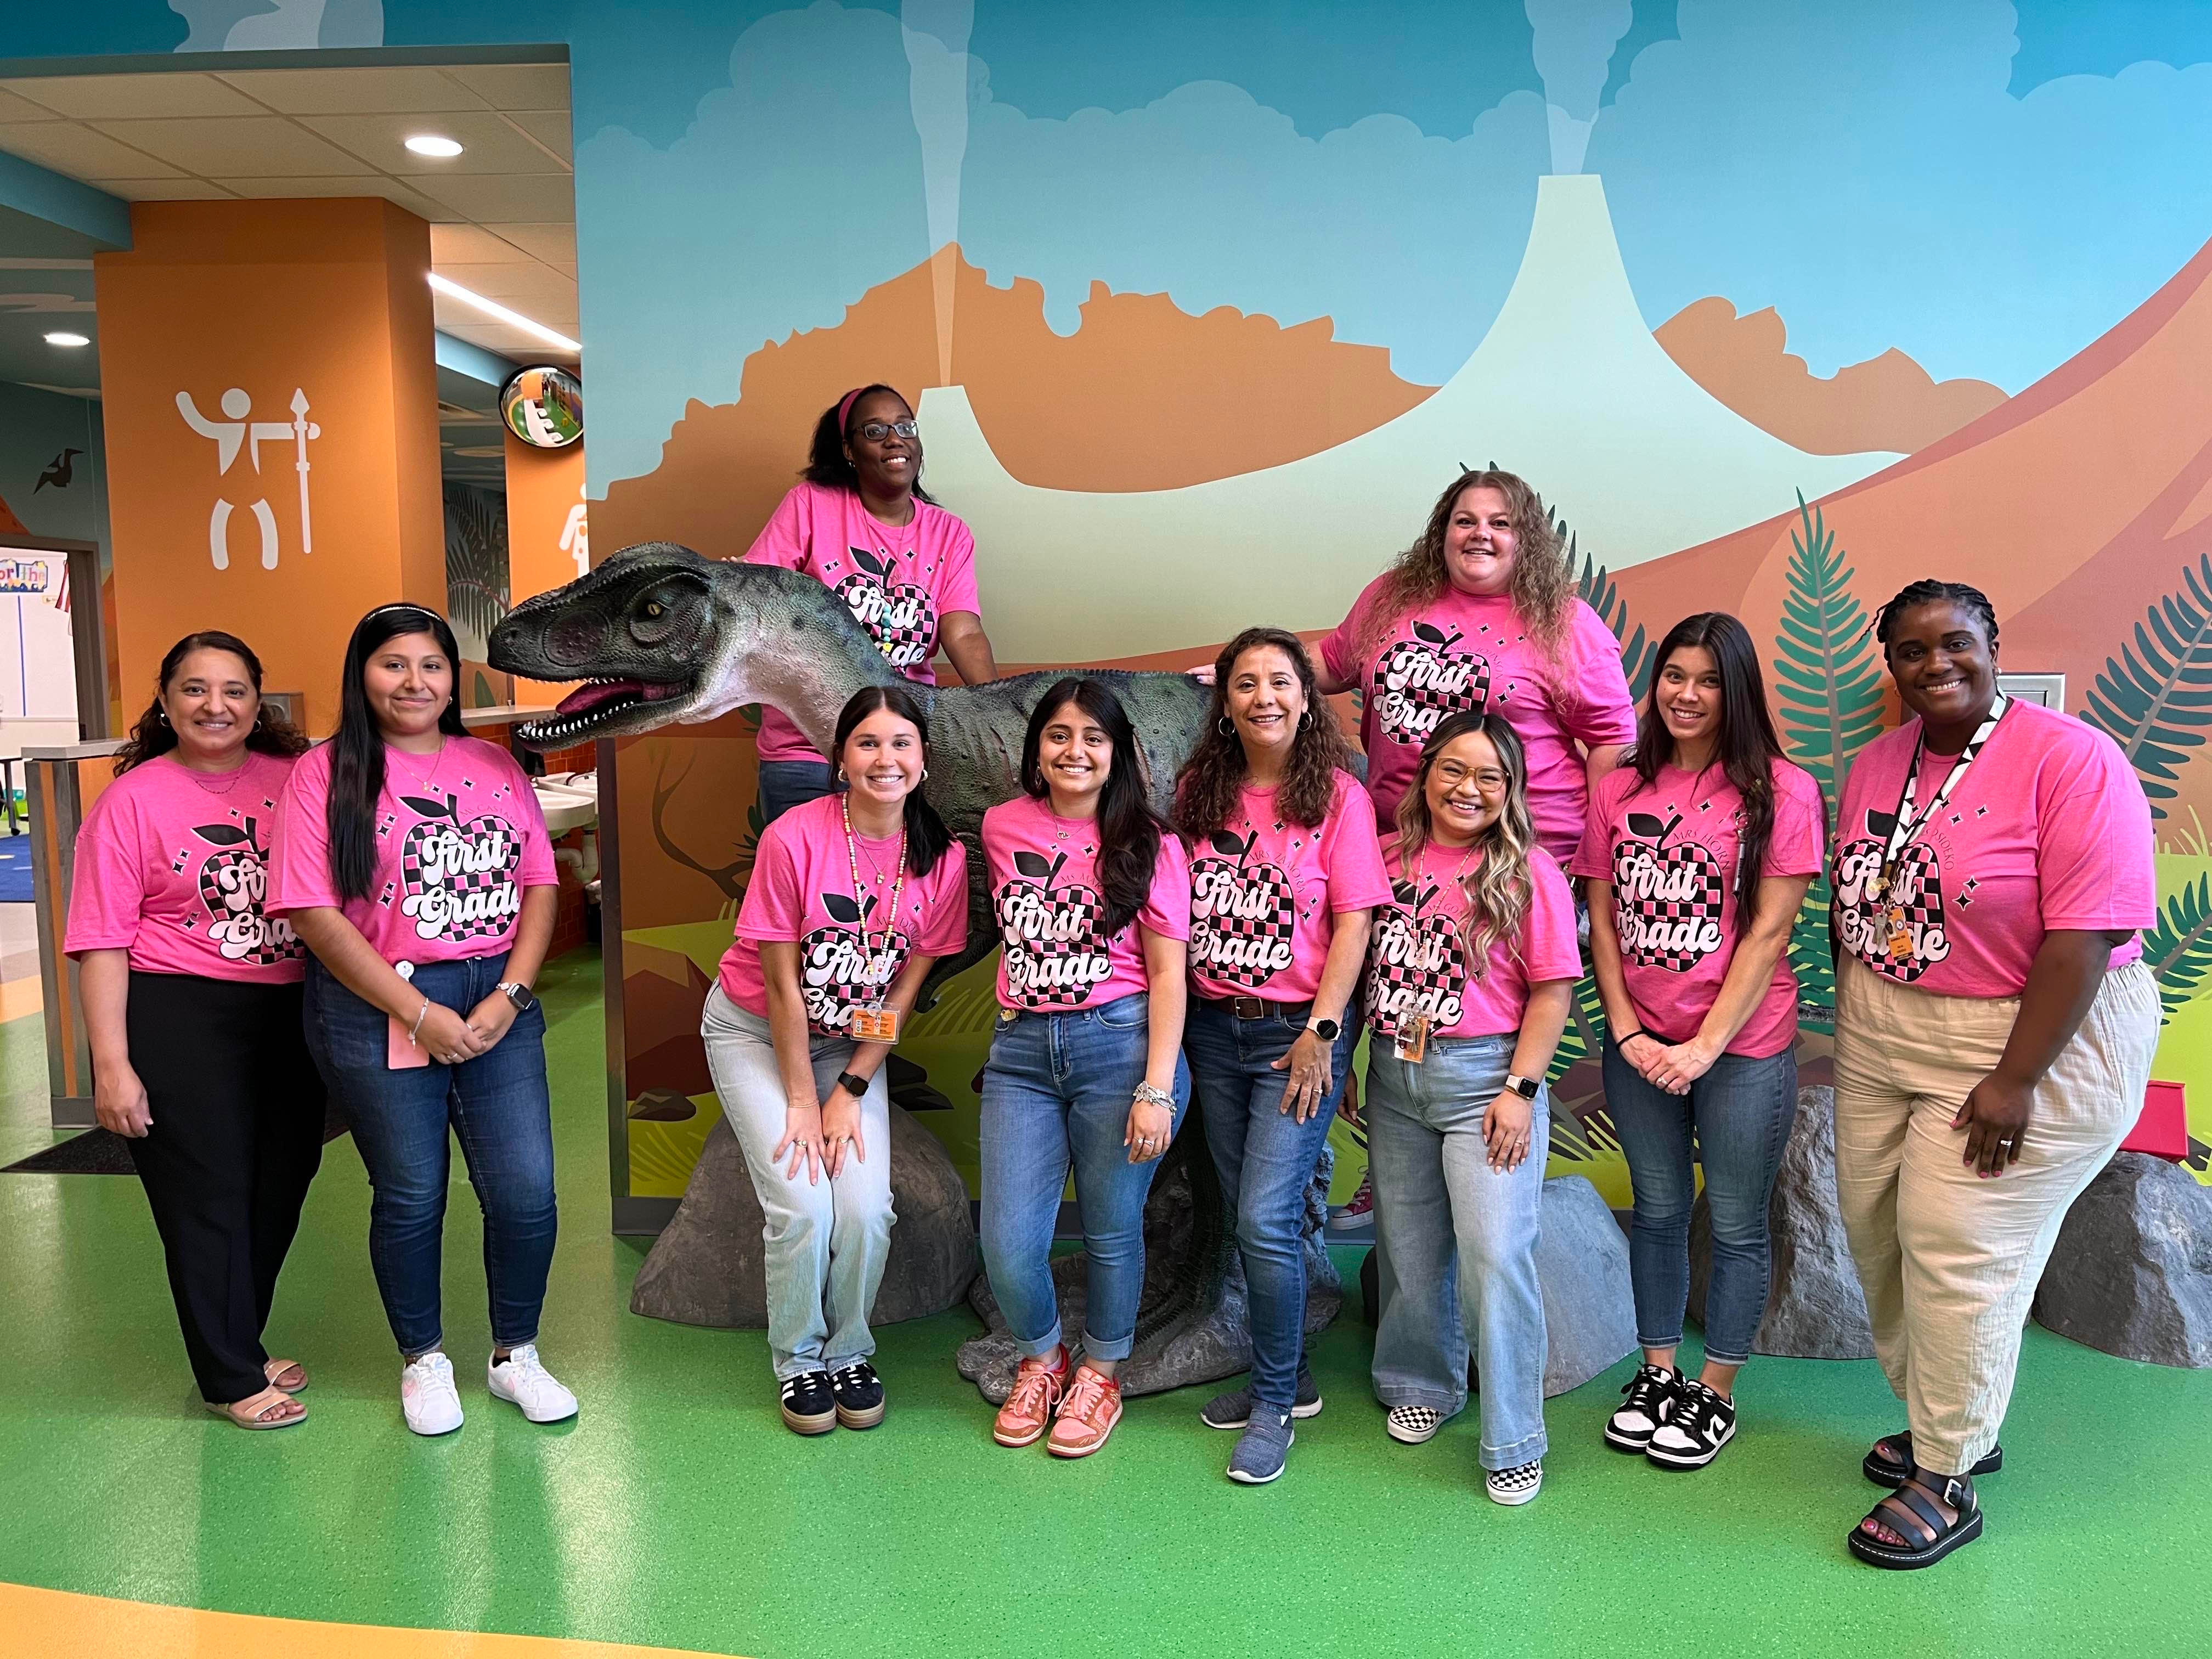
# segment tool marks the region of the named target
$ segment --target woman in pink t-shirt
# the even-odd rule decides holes
[[[142,1181],[162,1244],[187,1355],[204,1401],[245,1429],[271,1429],[301,1421],[305,1368],[268,1354],[261,1343],[276,1282],[321,1151],[325,1094],[301,1034],[300,986],[305,952],[289,924],[264,911],[264,855],[278,797],[306,740],[261,694],[262,666],[250,647],[230,634],[210,630],[180,639],[163,658],[155,696],[115,759],[116,779],[95,800],[76,841],[64,951],[77,959],[100,1127],[123,1139]]]
[[[1923,1567],[1979,1535],[1984,1523],[1972,1477],[2002,1466],[1998,1436],[2014,1379],[2022,1324],[2066,1211],[2116,1150],[2142,1110],[2160,1022],[2160,998],[2136,934],[2156,919],[2151,814],[2140,781],[2112,739],[2083,720],[1998,693],[1997,618],[1984,594],[1959,583],[1916,581],[1878,611],[1875,629],[1908,720],[1858,755],[1841,793],[1832,869],[1838,975],[1835,1082],[1838,1200],[1883,1369],[1906,1408],[1910,1430],[1878,1441],[1862,1463],[1869,1480],[1896,1488],[1847,1535],[1851,1552],[1878,1567]]]
[[[270,872],[269,908],[289,917],[312,951],[303,1011],[309,1044],[329,1088],[345,1107],[374,1188],[368,1237],[372,1266],[402,1358],[401,1401],[406,1425],[419,1434],[448,1433],[463,1421],[452,1366],[442,1350],[441,1266],[451,1136],[457,1134],[482,1208],[492,1337],[487,1387],[534,1422],[561,1421],[576,1413],[576,1399],[540,1363],[536,1337],[557,1224],[542,1012],[532,990],[551,935],[558,878],[532,782],[506,750],[466,736],[455,696],[459,649],[445,619],[420,606],[396,603],[371,611],[354,629],[342,672],[339,728],[296,766],[283,798]]]
[[[980,619],[972,533],[963,521],[935,503],[920,484],[923,451],[913,410],[893,387],[872,383],[848,392],[818,417],[802,482],[787,494],[744,558],[811,574],[842,597],[897,673],[921,685],[935,685],[933,659],[941,647],[965,684],[997,678],[991,647]],[[833,793],[832,766],[813,750],[787,710],[764,708],[758,741],[760,804],[766,823],[803,801]]]
[[[1227,1471],[1239,1483],[1264,1484],[1279,1475],[1292,1437],[1291,1419],[1316,1416],[1322,1403],[1304,1360],[1307,1284],[1302,1235],[1309,1188],[1346,1079],[1359,1022],[1352,1009],[1374,907],[1390,898],[1370,801],[1345,766],[1352,756],[1328,704],[1316,695],[1311,662],[1296,635],[1258,627],[1241,633],[1219,653],[1206,731],[1177,780],[1176,827],[1191,854],[1191,1005],[1185,1040],[1206,1138],[1244,1262],[1254,1352],[1250,1385],[1214,1399],[1200,1414],[1208,1426],[1243,1431]]]
[[[1537,842],[1529,811],[1525,755],[1514,727],[1498,714],[1457,713],[1428,735],[1385,854],[1395,896],[1376,913],[1369,957],[1367,1123],[1376,1216],[1379,1318],[1372,1376],[1391,1437],[1407,1444],[1426,1442],[1467,1401],[1470,1334],[1480,1374],[1481,1462],[1490,1498],[1509,1506],[1530,1501],[1541,1486],[1546,1323],[1534,1257],[1548,1138],[1549,1096],[1544,1082],[1570,1012],[1572,984],[1581,972],[1575,901],[1559,866]]]
[[[1153,1176],[1188,1103],[1189,1071],[1182,1056],[1191,904],[1183,848],[1151,811],[1134,731],[1117,696],[1098,679],[1070,677],[1052,684],[1032,708],[1018,772],[1026,793],[987,811],[981,830],[993,910],[1000,928],[1000,1012],[981,1090],[981,1248],[991,1288],[1022,1359],[993,1432],[1000,1445],[1024,1447],[1048,1435],[1053,1455],[1080,1458],[1102,1447],[1121,1414],[1118,1370],[1133,1349],[1145,1268],[1142,1213]],[[1072,1172],[1085,1238],[1085,1360],[1070,1378],[1050,1259],[1060,1197]]]
[[[802,803],[763,831],[730,946],[706,1003],[702,1033],[721,1109],[740,1145],[766,1220],[764,1261],[769,1344],[785,1425],[802,1436],[875,1426],[886,1412],[869,1319],[887,1258],[893,1214],[890,1104],[881,1069],[933,963],[964,948],[969,900],[965,848],[951,837],[923,791],[928,759],[927,721],[917,698],[898,688],[865,688],[841,711],[832,746],[847,792]]]
[[[1603,1431],[1607,1444],[1674,1470],[1705,1468],[1736,1431],[1733,1385],[1765,1311],[1771,1276],[1768,1201],[1796,1109],[1797,985],[1786,949],[1804,894],[1821,867],[1825,805],[1812,775],[1783,758],[1751,637],[1735,617],[1712,611],[1684,618],[1664,638],[1635,750],[1593,790],[1586,832],[1571,872],[1588,880],[1591,960],[1607,1019],[1602,1063],[1607,1103],[1629,1164],[1635,1202],[1630,1259],[1643,1363]],[[1705,1314],[1703,1370],[1694,1382],[1675,1368],[1689,1287],[1689,1225],[1700,1165],[1712,1220],[1712,1273]]]
[[[1322,691],[1362,694],[1361,741],[1368,760],[1366,785],[1382,830],[1390,830],[1425,740],[1444,719],[1457,712],[1495,712],[1511,724],[1528,757],[1529,805],[1539,843],[1561,862],[1571,857],[1581,836],[1589,788],[1618,763],[1637,729],[1617,639],[1577,592],[1566,549],[1537,494],[1516,475],[1492,470],[1462,473],[1440,495],[1420,538],[1362,592],[1345,622],[1320,644]]]

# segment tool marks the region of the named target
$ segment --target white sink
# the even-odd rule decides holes
[[[598,814],[596,775],[592,773],[558,774],[532,781],[550,837],[557,839],[574,830],[595,825]]]

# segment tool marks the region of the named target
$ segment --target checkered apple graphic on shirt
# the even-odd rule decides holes
[[[266,916],[263,912],[266,884],[264,852],[258,841],[257,819],[246,815],[241,826],[222,823],[195,827],[191,833],[197,839],[219,849],[202,862],[197,888],[210,920],[208,937],[217,943],[225,959],[255,965],[268,965],[304,957],[306,949],[285,918]]]
[[[835,591],[864,627],[892,665],[903,671],[927,660],[934,647],[938,623],[926,588],[890,580],[895,566],[890,557],[859,546],[848,546],[848,553],[855,568],[839,582]]]
[[[1456,631],[1448,634],[1432,623],[1416,620],[1409,628],[1412,637],[1395,642],[1378,659],[1373,675],[1373,692],[1381,730],[1395,743],[1419,746],[1448,715],[1468,710],[1480,710],[1487,706],[1490,679],[1488,659],[1475,652],[1452,650],[1463,636]]]
[[[1442,912],[1422,913],[1441,889],[1434,885],[1421,892],[1409,879],[1393,882],[1395,903],[1376,910],[1371,939],[1366,1004],[1370,1024],[1386,1036],[1401,1036],[1411,1025],[1410,1015],[1428,1012],[1439,1030],[1455,1024],[1460,1017],[1467,981],[1465,955],[1451,917]]]
[[[1616,927],[1624,956],[1633,963],[1686,973],[1720,946],[1724,887],[1720,863],[1705,846],[1687,839],[1667,846],[1668,838],[1682,824],[1680,812],[1663,821],[1652,813],[1629,812],[1625,822],[1631,838],[1616,842],[1613,854]]]
[[[1295,892],[1288,873],[1273,862],[1246,863],[1261,838],[1255,827],[1245,836],[1224,829],[1208,838],[1213,855],[1198,858],[1191,866],[1193,902],[1191,951],[1193,969],[1224,982],[1257,988],[1291,964],[1296,917]]]
[[[1083,1003],[1095,987],[1110,975],[1111,963],[1101,928],[1105,907],[1099,893],[1077,881],[1053,886],[1068,856],[1064,852],[1048,862],[1040,853],[1022,849],[1012,855],[1017,876],[1002,884],[994,900],[1004,949],[1003,963],[1010,991],[1025,1008],[1073,1006]]]
[[[519,835],[507,821],[487,814],[461,822],[458,798],[449,793],[437,798],[401,796],[402,802],[422,819],[407,830],[400,847],[401,914],[413,920],[419,938],[459,940],[504,934],[520,911],[520,893],[513,878],[521,852]]]
[[[1896,821],[1894,814],[1870,809],[1865,813],[1867,836],[1838,844],[1832,866],[1834,915],[1842,947],[1875,972],[1901,983],[1912,983],[1949,954],[1940,857],[1933,846],[1916,840],[1902,849],[1887,901],[1877,897],[1881,867]],[[1889,911],[1893,903],[1901,911],[1913,942],[1911,955],[1901,960],[1891,953]]]
[[[818,1035],[839,1036],[848,1030],[854,1009],[881,1000],[913,951],[911,937],[896,928],[871,933],[866,925],[878,902],[874,894],[858,904],[845,892],[821,893],[821,905],[834,924],[809,932],[799,942],[801,988],[811,1026]]]

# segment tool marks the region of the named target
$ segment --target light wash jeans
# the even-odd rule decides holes
[[[1482,1467],[1490,1471],[1514,1468],[1542,1457],[1547,1445],[1542,1410],[1547,1333],[1535,1262],[1549,1120],[1548,1090],[1532,1103],[1531,1152],[1516,1171],[1491,1170],[1481,1131],[1486,1109],[1502,1091],[1516,1037],[1431,1038],[1423,1064],[1399,1061],[1386,1040],[1370,1043],[1365,1112],[1377,1242],[1379,1320],[1372,1374],[1376,1394],[1386,1405],[1419,1404],[1449,1416],[1465,1406],[1471,1329],[1479,1369]]]
[[[1132,1164],[1123,1142],[1135,1087],[1144,1079],[1149,1038],[1149,999],[1139,992],[1088,1010],[1025,1014],[997,1023],[983,1079],[981,1110],[981,1249],[992,1290],[1021,1355],[1048,1356],[1063,1340],[1049,1259],[1062,1193],[1072,1169],[1085,1237],[1087,1280],[1083,1350],[1087,1358],[1110,1361],[1127,1358],[1133,1349],[1145,1270],[1142,1213],[1160,1158]],[[1174,1084],[1175,1127],[1179,1130],[1191,1095],[1188,1065],[1178,1056]]]
[[[1605,1096],[1630,1170],[1634,1205],[1629,1257],[1639,1344],[1645,1348],[1674,1348],[1681,1340],[1689,1282],[1689,1231],[1697,1183],[1692,1153],[1693,1131],[1712,1222],[1712,1266],[1704,1322],[1704,1355],[1710,1361],[1739,1365],[1746,1362],[1767,1302],[1771,1282],[1769,1200],[1796,1111],[1796,1065],[1793,1049],[1762,1058],[1723,1054],[1685,1096],[1671,1095],[1644,1079],[1607,1038],[1601,1055]]]
[[[786,1176],[790,1153],[779,1164],[769,1156],[785,1133],[788,1105],[768,1022],[732,1003],[717,983],[707,997],[701,1032],[720,1107],[742,1148],[764,1216],[764,1257],[769,1346],[778,1381],[817,1370],[834,1370],[871,1356],[876,1346],[867,1322],[884,1272],[895,1214],[890,1178],[890,1105],[881,1068],[860,1102],[865,1160],[848,1154],[842,1175],[810,1183],[803,1162],[795,1178]],[[828,1103],[856,1045],[848,1039],[813,1036],[809,1048],[817,1097]]]
[[[1304,1352],[1307,1286],[1303,1237],[1306,1194],[1346,1083],[1358,1029],[1347,1020],[1329,1050],[1331,1090],[1304,1124],[1281,1109],[1291,1073],[1272,1067],[1304,1030],[1304,1022],[1277,1017],[1240,1020],[1226,1003],[1192,997],[1184,1042],[1207,1141],[1244,1267],[1253,1348],[1252,1389],[1257,1401],[1287,1413],[1293,1406]]]

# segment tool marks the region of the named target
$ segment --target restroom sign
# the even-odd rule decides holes
[[[309,443],[321,436],[319,426],[307,418],[310,404],[303,389],[296,389],[289,404],[290,421],[253,421],[251,395],[235,386],[223,392],[218,404],[225,420],[211,420],[200,410],[190,392],[177,392],[175,404],[186,425],[195,433],[215,442],[218,493],[211,507],[208,543],[214,568],[219,571],[229,568],[230,519],[240,506],[245,507],[258,528],[261,567],[274,570],[279,562],[280,547],[274,513],[265,492],[249,502],[231,499],[257,487],[264,489],[262,445],[290,443],[299,501],[301,553],[313,553]],[[234,483],[226,482],[243,453],[252,476],[241,471]]]

